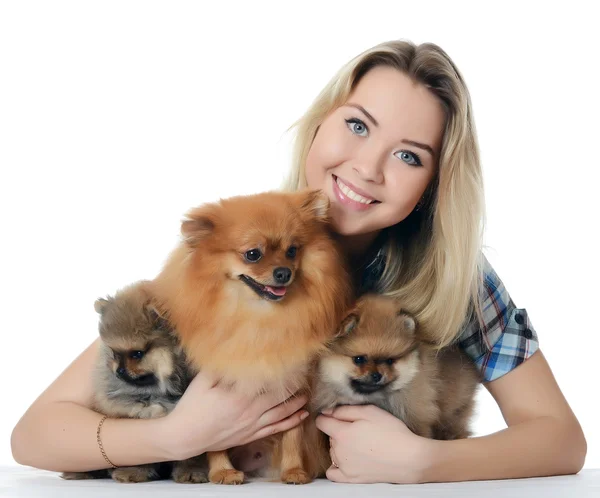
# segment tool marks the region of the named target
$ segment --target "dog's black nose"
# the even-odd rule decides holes
[[[382,377],[381,373],[377,372],[373,372],[372,374],[371,372],[371,378],[372,382],[376,383],[380,381],[382,378]]]
[[[278,284],[286,284],[290,280],[292,273],[290,269],[286,267],[278,267],[273,271],[273,275],[275,280]]]
[[[126,373],[126,369],[123,367],[119,367],[116,372],[119,375],[125,375]]]

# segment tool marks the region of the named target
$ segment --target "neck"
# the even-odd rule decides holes
[[[337,238],[348,261],[352,265],[359,264],[368,253],[374,241],[381,232],[378,231],[368,233],[355,235],[337,235]]]

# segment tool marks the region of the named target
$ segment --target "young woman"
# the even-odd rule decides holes
[[[484,208],[481,169],[469,95],[463,79],[446,53],[435,45],[395,41],[372,47],[352,60],[338,72],[298,122],[294,161],[287,189],[306,187],[323,189],[331,199],[333,224],[355,269],[354,282],[360,292],[379,292],[400,297],[422,326],[441,346],[457,341],[481,369],[486,386],[499,405],[509,428],[488,436],[456,441],[434,441],[415,436],[400,420],[373,406],[341,407],[317,419],[318,427],[330,436],[333,465],[326,474],[329,479],[342,482],[392,482],[403,483],[510,478],[575,473],[583,467],[587,446],[580,425],[562,394],[543,355],[525,309],[516,307],[499,278],[481,254]],[[116,466],[129,465],[189,457],[207,451],[242,445],[298,424],[305,413],[301,408],[306,400],[300,397],[287,403],[268,395],[256,400],[234,396],[210,384],[201,374],[192,383],[173,412],[160,420],[106,420],[101,430],[104,449]],[[102,416],[89,409],[92,388],[90,378],[97,343],[93,344],[76,359],[31,406],[13,430],[12,446],[15,459],[21,463],[50,470],[75,471],[103,468],[107,465],[96,444],[96,428]]]

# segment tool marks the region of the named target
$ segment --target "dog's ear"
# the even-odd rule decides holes
[[[414,335],[416,331],[417,325],[416,319],[409,313],[404,310],[405,309],[401,309],[397,312],[397,316],[405,331],[406,331]]]
[[[359,319],[358,315],[355,312],[351,313],[344,319],[339,327],[335,337],[337,338],[346,336],[352,332],[355,328],[358,323]]]
[[[327,222],[329,219],[329,213],[330,201],[326,194],[321,190],[306,190],[300,194],[300,209],[309,216],[320,221]]]
[[[213,234],[218,222],[218,206],[213,204],[209,204],[192,210],[186,214],[186,219],[183,220],[181,226],[181,233],[186,243],[191,247],[196,247],[202,241]]]
[[[164,331],[168,331],[172,329],[172,328],[168,320],[167,314],[158,308],[156,304],[150,301],[145,304],[145,309],[151,321],[156,328]]]
[[[104,313],[110,303],[110,299],[98,298],[95,302],[94,304],[94,308],[97,313],[101,315]]]

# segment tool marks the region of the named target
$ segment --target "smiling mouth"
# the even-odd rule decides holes
[[[344,196],[353,201],[361,204],[368,205],[378,204],[381,202],[373,198],[362,195],[356,192],[348,185],[338,177],[336,175],[332,175],[337,186]]]
[[[246,275],[242,274],[239,278],[243,282],[262,298],[265,299],[276,302],[282,300],[286,294],[287,288],[283,286],[274,286],[264,285],[258,282],[250,277]]]

